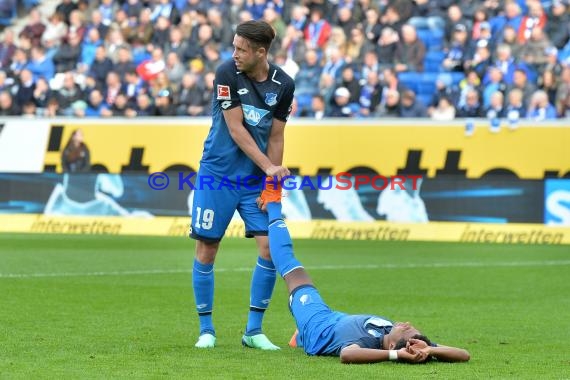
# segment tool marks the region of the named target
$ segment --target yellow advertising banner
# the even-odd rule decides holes
[[[536,224],[500,224],[432,222],[423,224],[404,224],[384,222],[367,222],[349,223],[333,221],[316,220],[300,222],[288,222],[292,237],[322,240],[376,240],[461,242],[476,243],[557,245],[570,244],[570,227],[555,227]],[[0,215],[0,233],[40,233],[57,234],[170,236],[187,237],[189,232],[190,218],[161,217],[149,218],[97,217],[58,217],[29,214],[16,214],[14,215]],[[227,231],[225,237],[244,237],[243,222],[233,221]]]
[[[385,176],[395,175],[402,170],[409,172],[426,173],[428,177],[450,174],[478,178],[493,172],[512,173],[523,179],[543,179],[547,173],[549,177],[562,177],[570,173],[570,127],[556,126],[533,127],[522,126],[515,130],[502,129],[500,133],[491,133],[482,120],[473,136],[465,136],[462,125],[437,126],[429,125],[386,125],[381,121],[365,124],[347,120],[343,125],[291,123],[286,129],[285,165],[296,170],[302,175],[314,175],[323,170],[338,173],[360,168],[368,169]],[[141,123],[136,120],[101,124],[84,122],[52,125],[52,131],[45,158],[45,167],[61,171],[61,151],[74,129],[81,128],[90,151],[92,164],[100,165],[113,174],[133,170],[142,170],[149,173],[186,168],[197,171],[202,153],[204,140],[209,130],[208,122],[188,124],[183,120],[162,124],[156,120],[151,123]]]

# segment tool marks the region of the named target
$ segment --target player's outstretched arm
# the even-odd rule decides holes
[[[448,346],[439,345],[435,347],[427,345],[424,341],[416,339],[410,339],[407,345],[406,349],[410,352],[422,351],[423,352],[439,361],[450,362],[465,362],[470,360],[470,355],[468,351],[464,349]]]
[[[401,362],[414,363],[420,363],[426,360],[427,356],[423,351],[419,350],[413,353],[412,354],[411,349],[403,348],[397,351],[392,351],[392,355],[397,355],[397,357],[390,355],[391,350],[383,350],[366,348],[362,348],[356,344],[348,346],[341,350],[340,357],[341,362],[345,364],[365,364],[374,363],[393,360],[397,360]]]

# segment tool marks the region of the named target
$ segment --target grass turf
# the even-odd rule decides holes
[[[282,280],[278,279],[271,306],[265,318],[264,331],[282,350],[278,352],[262,352],[241,347],[240,341],[247,315],[251,270],[256,260],[253,241],[225,239],[217,259],[214,321],[218,337],[215,350],[201,350],[194,348],[198,327],[193,301],[190,272],[193,258],[193,242],[183,238],[174,238],[32,235],[0,235],[0,378],[172,378],[241,379],[420,378],[472,379],[477,378],[569,378],[570,364],[567,347],[570,340],[570,284],[568,277],[570,262],[568,247],[544,246],[300,240],[295,242],[297,255],[307,268],[326,301],[335,309],[351,313],[369,313],[412,322],[435,342],[463,347],[470,351],[473,360],[465,364],[432,363],[418,366],[390,363],[367,365],[342,365],[337,358],[310,357],[286,346],[295,325],[287,309],[287,294]]]

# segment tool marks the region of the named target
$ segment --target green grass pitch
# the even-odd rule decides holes
[[[489,245],[413,242],[315,241],[295,240],[296,252],[331,308],[351,313],[374,313],[396,320],[410,321],[434,341],[466,348],[473,355],[470,363],[456,364],[434,363],[415,366],[392,363],[368,365],[342,365],[337,358],[308,357],[302,351],[286,347],[295,325],[287,308],[287,296],[283,281],[279,278],[271,305],[265,317],[264,332],[283,349],[278,352],[264,352],[243,348],[240,343],[247,316],[251,271],[256,259],[253,240],[226,239],[216,261],[216,288],[214,317],[218,338],[218,347],[206,351],[193,348],[198,328],[191,287],[191,270],[194,243],[186,238],[20,235],[0,235],[0,378],[67,378],[88,379],[107,378],[264,379],[412,379],[416,378],[477,379],[483,378],[570,379],[570,249],[566,246]]]

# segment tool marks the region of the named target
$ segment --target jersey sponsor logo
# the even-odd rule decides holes
[[[257,126],[263,117],[267,115],[269,111],[264,109],[260,109],[250,105],[242,104],[242,107],[245,121],[249,124],[253,126]]]
[[[223,102],[222,101],[221,106],[224,110],[225,109],[229,108],[232,104],[233,103],[229,100],[227,100]]]
[[[311,303],[312,301],[312,297],[308,294],[303,294],[300,298],[299,300],[303,306]]]
[[[248,93],[249,92],[247,88],[242,88],[240,89],[236,92],[240,95],[244,95]]]
[[[217,88],[217,99],[220,100],[231,100],[230,91],[230,87],[227,85],[219,85],[218,83]]]
[[[207,307],[209,305],[205,304],[198,304],[197,307],[199,309],[203,309]]]
[[[265,102],[268,106],[272,106],[276,104],[277,104],[277,94],[273,93],[266,93]]]

